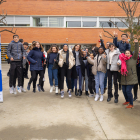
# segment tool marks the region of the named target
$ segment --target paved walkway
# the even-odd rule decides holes
[[[137,100],[134,104],[134,109],[127,109],[121,104],[124,102],[124,98],[122,92],[119,93],[119,103],[115,104],[113,100],[109,103],[106,102],[107,98],[107,94],[104,95],[104,102],[95,102],[94,98],[90,98],[84,95],[81,97],[75,97],[73,92],[72,99],[69,99],[67,94],[65,91],[65,98],[61,100],[60,95],[56,96],[55,93],[49,93],[49,84],[47,75],[47,71],[46,73],[45,92],[40,92],[33,93],[32,90],[25,93],[14,95],[9,94],[9,80],[6,75],[9,68],[9,64],[3,64],[2,66],[4,102],[0,104],[0,140],[48,140],[75,140],[114,139],[140,139],[140,100]],[[27,86],[28,80],[25,80],[25,87]]]

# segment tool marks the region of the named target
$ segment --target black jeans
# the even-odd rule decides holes
[[[60,89],[64,89],[64,76],[66,76],[68,83],[68,89],[71,89],[71,69],[68,69],[68,65],[67,67],[66,63],[64,63],[62,68],[60,68],[60,78],[61,80],[60,85]]]
[[[34,70],[36,71],[31,71],[31,77],[29,81],[29,85],[30,84],[35,80],[37,80],[37,75],[39,74],[40,75],[39,84],[40,86],[42,83],[44,75],[44,71],[43,70],[39,71]],[[35,85],[33,84],[33,88],[36,88],[34,86],[36,86],[36,82]]]
[[[117,81],[118,77],[118,71],[113,71],[107,70],[108,80],[108,97],[111,97],[112,95],[112,75],[113,77],[115,90],[114,95],[115,99],[118,99],[118,85]]]
[[[93,94],[93,90],[96,94],[95,87],[95,80],[94,75],[90,75],[88,78],[88,87],[91,94]]]
[[[22,61],[11,61],[10,66],[10,78],[9,82],[10,80],[9,85],[10,87],[15,86],[16,79],[16,75],[18,78],[18,86],[22,86],[22,78],[23,72],[22,65]]]
[[[26,63],[26,68],[23,68],[25,78],[26,77],[28,76],[28,71],[29,65],[27,61]]]

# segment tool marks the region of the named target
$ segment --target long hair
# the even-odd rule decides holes
[[[28,48],[31,50],[36,47],[36,43],[39,43],[40,47],[42,52],[44,52],[44,49],[40,42],[36,41],[34,42],[33,42],[31,46]]]
[[[53,46],[52,44],[50,48],[47,52],[47,56],[49,53],[52,53],[52,48],[55,47],[56,48],[56,52],[57,54],[59,50],[57,45],[53,44]]]
[[[72,50],[75,51],[75,47],[78,45],[80,46],[79,48],[79,52],[80,56],[83,56],[83,51],[81,49],[81,45],[78,44],[76,44],[73,48]]]

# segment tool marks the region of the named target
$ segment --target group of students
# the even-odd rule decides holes
[[[26,88],[30,91],[31,83],[33,83],[33,92],[36,92],[36,83],[38,75],[40,76],[37,86],[39,92],[44,90],[43,85],[44,87],[45,76],[44,78],[46,67],[48,68],[48,74],[50,86],[50,92],[53,92],[54,86],[55,84],[55,93],[58,94],[60,89],[61,98],[64,98],[64,77],[66,77],[67,91],[69,97],[72,97],[72,92],[75,91],[75,96],[82,96],[84,81],[85,79],[85,94],[90,97],[93,97],[95,94],[95,101],[103,101],[104,97],[103,95],[107,88],[107,78],[108,80],[108,95],[107,102],[109,102],[113,96],[112,91],[113,81],[114,83],[114,102],[118,104],[118,96],[119,98],[118,89],[118,81],[119,83],[119,90],[122,86],[122,90],[126,101],[123,105],[129,105],[125,108],[133,108],[133,100],[137,99],[138,83],[140,83],[140,76],[139,72],[140,68],[140,51],[138,41],[137,39],[134,40],[135,44],[135,49],[133,53],[130,50],[131,47],[129,43],[127,34],[122,34],[121,36],[122,40],[120,41],[117,40],[117,33],[114,32],[114,36],[113,43],[109,42],[106,43],[106,48],[103,42],[101,33],[99,36],[101,43],[101,47],[93,47],[91,53],[88,52],[88,49],[82,49],[80,44],[76,44],[73,49],[69,48],[67,44],[64,44],[62,49],[59,50],[58,46],[54,44],[50,48],[46,53],[40,42],[36,41],[33,41],[31,46],[28,47],[27,43],[22,44],[19,40],[19,35],[13,35],[13,41],[8,45],[7,54],[10,60],[10,94],[16,94],[15,81],[16,77],[18,77],[18,93],[26,90],[23,88],[24,84],[24,71],[23,69],[30,65],[31,77]],[[134,99],[132,93],[132,88],[134,88]],[[79,89],[77,83],[77,82],[79,82]],[[90,94],[87,92],[90,91]]]

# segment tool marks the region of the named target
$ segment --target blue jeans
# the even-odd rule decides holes
[[[79,65],[80,66],[76,66],[77,77],[78,75],[79,77],[79,89],[81,90],[82,81],[82,77],[81,66]],[[75,90],[76,88],[77,90],[77,79],[74,79]]]
[[[107,72],[105,73],[104,84],[104,88],[107,88]]]
[[[105,73],[98,71],[97,70],[97,74],[95,76],[95,84],[96,94],[99,94],[99,87],[100,85],[101,94],[104,94],[104,83]]]
[[[122,85],[122,89],[126,102],[130,102],[131,105],[133,105],[133,101],[132,88],[135,86],[133,85]]]
[[[55,86],[58,86],[58,69],[51,69],[53,68],[53,64],[49,64],[48,69],[48,74],[49,78],[50,86],[53,86],[53,77],[55,80]]]
[[[85,69],[85,91],[88,91],[88,80],[87,69]],[[82,77],[82,86],[83,88],[84,77]],[[81,88],[81,90],[82,90],[82,89]]]

